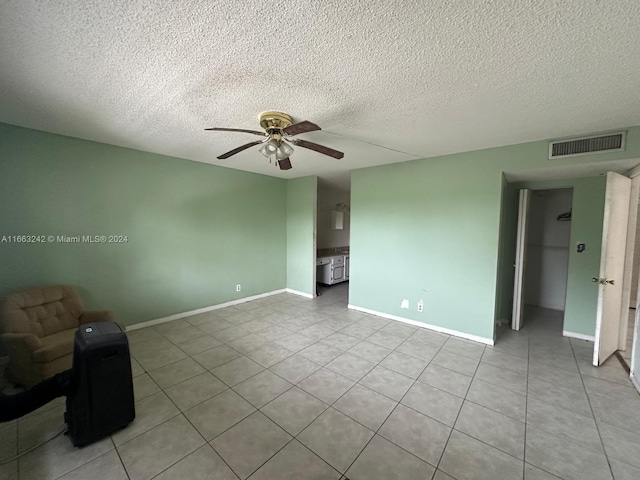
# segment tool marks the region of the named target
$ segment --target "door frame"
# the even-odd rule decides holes
[[[515,263],[513,301],[511,329],[518,331],[522,328],[523,321],[524,295],[524,286],[526,262],[527,239],[529,216],[531,194],[531,190],[525,188],[518,191],[518,212],[516,242],[516,254]]]
[[[627,237],[627,244],[625,252],[625,262],[623,284],[623,294],[621,311],[622,317],[620,322],[619,349],[623,351],[626,345],[629,319],[628,311],[631,306],[631,296],[633,268],[633,263],[635,252],[637,219],[640,200],[640,165],[626,174],[631,178],[631,199],[629,207],[629,213]],[[640,286],[639,288],[639,294],[636,295],[636,300],[640,302]],[[637,311],[638,305],[634,305]]]
[[[620,333],[620,350],[627,346],[626,345],[629,317],[628,312],[630,305],[630,300],[632,284],[633,266],[636,244],[638,240],[636,237],[636,232],[640,199],[640,165],[626,173],[631,178],[632,183],[628,233],[628,242],[625,259],[625,289],[623,293],[623,309],[626,305],[626,313],[621,320]],[[635,371],[635,367],[639,362],[640,351],[635,347],[640,346],[640,281],[637,288],[634,321],[634,330],[631,348],[631,359],[629,376],[632,383],[638,392],[640,392],[640,379],[638,379],[638,372]]]

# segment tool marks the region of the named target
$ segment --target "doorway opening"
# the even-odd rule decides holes
[[[525,328],[532,330],[541,329],[561,337],[563,331],[571,230],[571,219],[573,188],[567,188],[533,190],[529,196],[527,223],[521,234],[525,236],[519,240],[522,254],[520,322],[516,329]]]
[[[351,199],[350,190],[350,176],[346,176],[338,181],[329,181],[320,177],[318,181],[316,239],[316,295],[321,296],[335,296],[346,306],[348,302],[348,288],[351,269],[350,250]]]

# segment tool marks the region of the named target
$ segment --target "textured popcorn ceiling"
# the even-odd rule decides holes
[[[640,3],[636,0],[383,0],[299,0],[281,1],[199,0],[161,1],[139,0],[67,0],[61,1],[1,0],[0,5],[0,121],[22,126],[286,178],[316,174],[329,180],[356,168],[515,143],[614,129],[640,123]],[[309,119],[325,130],[300,136],[346,152],[340,161],[298,147],[292,158],[293,170],[282,172],[270,164],[253,148],[222,162],[214,157],[259,137],[238,133],[204,132],[204,128],[214,126],[259,129],[257,114],[265,110],[282,110],[298,120]]]

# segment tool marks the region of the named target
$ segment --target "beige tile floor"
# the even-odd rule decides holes
[[[128,428],[83,449],[73,449],[67,436],[59,436],[13,462],[0,466],[0,479],[163,479],[297,479],[406,480],[527,479],[640,479],[640,398],[615,357],[597,370],[590,365],[592,344],[563,338],[558,312],[531,309],[521,333],[502,328],[494,348],[346,309],[347,284],[327,288],[319,298],[312,300],[283,294],[129,333],[138,417]],[[8,458],[25,451],[62,430],[64,403],[57,401],[21,419],[0,425],[0,458]]]

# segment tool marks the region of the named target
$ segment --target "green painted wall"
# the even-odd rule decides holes
[[[286,216],[287,194],[285,180],[154,154],[0,124],[0,237],[12,235],[126,235],[129,242],[120,244],[18,244],[0,243],[0,296],[34,286],[65,283],[77,286],[87,307],[112,309],[120,322],[132,324],[283,288],[286,284]],[[242,292],[236,293],[235,286],[242,284]]]
[[[131,324],[286,287],[313,295],[317,178],[307,177],[289,181],[0,124],[0,235],[128,235],[126,244],[0,244],[0,295],[31,286],[66,282],[77,286],[88,308],[112,308],[121,321]],[[640,127],[628,128],[626,152],[547,161],[547,142],[536,142],[357,170],[352,173],[350,304],[492,339],[494,319],[504,308],[509,262],[499,255],[508,247],[508,225],[501,229],[501,219],[510,217],[509,186],[505,185],[502,174],[613,159],[640,157]],[[579,287],[581,296],[571,300],[586,307],[573,318],[590,315],[589,287]],[[594,209],[601,193],[585,189],[583,200],[586,210]],[[567,328],[580,333],[590,330],[585,321],[567,324]],[[410,299],[411,309],[399,309],[402,298]],[[425,312],[416,312],[416,301],[424,299]],[[235,293],[234,285],[241,282],[242,293]]]
[[[287,249],[287,270],[286,282],[287,288],[311,295],[315,295],[314,274],[315,270],[316,234],[317,184],[317,176],[308,176],[287,181],[286,235]]]
[[[602,240],[602,224],[603,220],[606,184],[606,176],[539,182],[523,182],[510,184],[509,200],[512,205],[513,217],[507,222],[513,226],[517,220],[517,192],[519,188],[540,189],[562,188],[573,187],[571,231],[564,323],[564,330],[585,335],[595,336],[595,320],[597,305],[597,285],[591,282],[591,278],[599,275]],[[513,276],[513,270],[509,279],[502,284],[504,291],[508,292],[508,304],[503,307],[507,312],[506,318],[510,316]],[[504,251],[512,265],[515,258],[515,229],[511,230],[510,241],[504,242],[509,246]],[[578,243],[586,243],[586,250],[582,253],[578,253],[576,247]]]
[[[453,166],[445,157],[352,171],[351,216],[351,258],[349,304],[487,338],[493,337],[493,316],[496,281],[499,210],[501,191],[501,176],[490,170],[474,167],[473,160],[458,159]],[[400,309],[402,299],[410,300],[410,309]],[[425,311],[417,313],[417,302],[422,299]],[[468,169],[473,169],[473,176],[463,173]]]
[[[577,182],[574,188],[569,263],[565,312],[564,330],[571,332],[594,336],[595,332],[598,289],[597,284],[592,283],[592,277],[599,276],[602,242],[602,226],[604,214],[606,183],[606,177],[602,176]],[[582,253],[578,253],[576,247],[578,243],[586,243],[586,250]]]
[[[534,142],[357,170],[352,172],[350,304],[357,306],[486,338],[493,338],[495,316],[502,314],[503,304],[510,295],[498,291],[510,276],[506,272],[507,262],[498,262],[502,235],[500,219],[510,217],[509,209],[503,209],[503,172],[514,173],[626,158],[640,158],[640,127],[629,127],[625,152],[586,156],[548,161],[548,141]],[[417,313],[416,304],[422,298],[425,303],[424,313]],[[403,298],[410,299],[411,309],[400,309]],[[502,238],[502,244],[506,247],[509,238]]]

